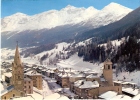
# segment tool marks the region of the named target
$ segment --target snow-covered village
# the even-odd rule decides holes
[[[92,4],[87,0],[90,6],[86,7],[84,6],[80,7],[72,6],[73,2],[68,0],[65,4],[68,6],[64,6],[60,9],[52,9],[31,15],[17,12],[13,14],[2,16],[1,21],[1,63],[0,61],[1,69],[0,84],[1,96],[1,100],[71,100],[83,99],[100,100],[140,100],[140,28],[140,9],[139,5],[134,7],[128,7],[126,4],[116,3],[112,0],[108,4],[97,10],[95,4],[100,2],[92,0],[93,4]],[[46,7],[45,3],[54,3],[52,2],[35,0],[34,2],[38,5],[41,4]],[[17,9],[21,9],[24,4],[18,7],[16,3],[21,1],[11,1],[11,5],[16,5]],[[6,7],[11,7],[6,5],[6,1],[2,1],[3,9],[2,14]],[[135,3],[131,3],[132,5],[136,5]],[[65,2],[61,0],[62,4]]]

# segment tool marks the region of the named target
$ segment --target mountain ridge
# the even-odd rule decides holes
[[[101,19],[104,19],[103,23],[98,25],[99,21],[95,22],[90,23],[92,24],[88,24],[91,25],[96,28],[97,27],[103,26],[113,22],[120,19],[130,12],[132,11],[132,9],[125,7],[116,3],[110,3],[109,5],[105,6],[102,10],[98,10],[91,6],[87,8],[81,7],[79,8],[69,5],[64,8],[63,8],[60,10],[51,10],[31,16],[21,13],[19,13],[19,12],[10,16],[6,17],[2,19],[2,28],[1,32],[14,31],[20,31],[42,29],[50,29],[55,27],[58,26],[70,24],[74,24],[74,25],[82,22],[86,23],[85,25],[91,21],[89,20],[96,20],[96,17],[97,19],[99,14],[101,17]],[[111,15],[116,15],[111,18],[112,19],[105,20],[106,15],[104,16],[103,17],[101,13],[104,13],[101,11],[105,9],[106,8],[110,8],[110,10],[105,11],[105,13],[107,12]],[[121,9],[124,14],[121,13],[121,14],[115,10],[111,11],[112,7],[115,7]],[[117,20],[113,20],[113,18],[115,19]],[[118,14],[115,14],[116,13]],[[95,23],[95,26],[94,24]]]

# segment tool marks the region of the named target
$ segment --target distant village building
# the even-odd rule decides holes
[[[64,88],[66,87],[67,88],[71,88],[69,89],[77,95],[77,98],[86,99],[94,99],[98,98],[99,95],[108,91],[114,91],[118,94],[122,94],[122,85],[118,84],[114,84],[113,81],[113,76],[112,63],[108,58],[104,63],[103,69],[103,73],[99,78],[98,73],[91,71],[89,73],[87,72],[83,73],[85,72],[73,72],[75,73],[69,72],[65,72],[65,70],[61,71],[59,71],[57,70],[55,75],[55,79],[56,79],[58,84]]]
[[[21,61],[21,60],[18,48],[18,44],[17,44],[15,53],[14,62],[12,64],[12,75],[11,80],[7,75],[6,80],[10,81],[10,85],[5,89],[2,91],[1,92],[1,98],[2,100],[6,100],[14,97],[22,97],[27,95],[25,94],[32,94],[33,92],[33,86],[37,87],[38,89],[42,89],[42,75],[40,74],[36,74],[38,73],[28,75],[24,75],[24,67]]]

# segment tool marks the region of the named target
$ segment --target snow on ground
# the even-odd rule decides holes
[[[47,52],[49,56],[48,57],[48,58],[43,61],[43,64],[46,63],[50,62],[49,61],[49,59],[53,59],[57,56],[55,55],[61,51],[62,53],[63,47],[65,48],[69,46],[71,44],[65,43],[67,42],[63,42],[55,45],[58,47],[48,51],[44,51],[40,53],[35,55],[36,57],[37,58],[32,58],[31,60],[31,57],[23,58],[22,59],[23,62],[30,64],[38,64],[39,66],[40,62],[39,62],[37,57],[40,57],[41,59],[42,56],[47,54]],[[65,51],[65,53],[66,53],[66,52]]]
[[[117,77],[116,76],[116,75],[113,76],[114,80],[120,80],[132,82],[136,83],[139,87],[140,85],[140,76],[139,78],[140,74],[140,71],[136,71],[131,73],[127,72],[123,72],[119,73]],[[124,78],[125,76],[125,80]]]
[[[92,40],[92,38],[90,38],[84,41],[82,41],[76,44],[76,48],[78,46],[85,46],[87,42],[89,44]]]
[[[139,94],[135,96],[134,96],[132,100],[140,100],[140,94]]]
[[[69,44],[65,42],[61,42],[63,43],[59,43],[55,45],[58,47],[57,49],[55,48],[49,51],[45,51],[36,55],[37,56],[42,56],[47,53],[50,54],[56,52],[56,53],[63,50],[63,47],[67,47],[71,44]]]
[[[4,61],[2,60],[7,60],[10,56],[14,56],[15,52],[15,49],[11,49],[3,48],[1,50],[1,60]]]
[[[115,45],[118,46],[121,44],[124,39],[123,37],[122,39],[118,41],[119,40],[115,40],[111,41],[112,45],[115,46]],[[100,44],[100,46],[104,45],[105,46],[108,44],[106,43],[102,44]]]
[[[63,88],[59,85],[57,84],[55,79],[54,78],[50,78],[46,76],[43,76],[46,81],[48,82],[48,86],[49,86],[51,91],[55,93],[58,92],[60,92],[68,96],[73,97],[76,95],[70,91],[69,88]]]
[[[83,58],[82,57],[78,57],[78,56],[79,55],[76,54],[72,55],[69,59],[63,60],[62,60],[56,65],[63,67],[73,68],[73,69],[82,71],[86,71],[90,70],[95,71],[99,73],[101,73],[102,72],[101,67],[104,65],[102,64],[97,65],[99,64],[97,63],[95,63],[95,64],[83,61]]]
[[[37,88],[33,87],[33,91],[34,91],[39,94],[43,96],[44,98],[49,95],[53,94],[53,92],[49,87],[47,81],[43,80],[43,90],[38,90]]]

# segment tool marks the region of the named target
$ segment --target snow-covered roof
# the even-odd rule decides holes
[[[119,83],[119,84],[123,82],[124,81],[112,81],[115,83]]]
[[[12,85],[10,86],[5,89],[1,91],[1,96],[5,94],[14,89],[14,86]]]
[[[70,77],[72,75],[69,73],[63,73],[65,74],[61,73],[57,75],[60,77]]]
[[[79,86],[80,86],[82,82],[86,81],[84,78],[83,80],[79,80],[75,82],[74,81],[74,86],[78,87]]]
[[[5,73],[3,74],[8,77],[12,77],[12,73],[10,72]]]
[[[80,73],[82,74],[77,73],[75,74],[73,74],[69,77],[85,77],[85,74]]]
[[[125,92],[126,92],[133,95],[137,95],[139,91],[139,89],[128,88],[124,88],[123,86],[122,91]]]
[[[98,78],[98,76],[94,74],[91,74],[86,77],[87,78]]]
[[[93,70],[88,69],[90,70],[86,69],[88,70],[84,71],[84,73],[88,73],[92,74],[95,73],[93,74],[98,74],[97,71]]]
[[[46,71],[48,69],[42,69],[42,71]]]
[[[44,98],[46,99],[43,100],[71,100],[69,98],[63,95],[57,94],[59,93],[56,93],[52,94]]]
[[[123,97],[118,100],[131,100],[131,97],[124,95],[125,96],[121,96]],[[112,100],[112,99],[111,98],[111,100]]]
[[[25,80],[23,81],[31,81],[31,79],[27,77],[23,79]]]
[[[99,83],[96,81],[91,82],[93,81],[84,81],[84,84],[78,87],[81,88],[94,88],[99,87]]]
[[[127,84],[136,85],[136,83],[130,82],[124,82],[121,84]]]
[[[140,100],[140,94],[137,95],[132,98],[132,100]]]
[[[26,96],[28,97],[13,97],[12,100],[33,100],[35,99],[31,96]]]
[[[36,75],[40,75],[42,74],[38,73],[34,70],[30,71],[24,74],[31,76]]]
[[[122,95],[117,95],[113,97],[109,100],[119,100],[124,96]]]
[[[50,70],[48,70],[45,72],[54,73],[54,71],[49,69]]]
[[[100,95],[99,97],[103,99],[106,99],[112,98],[117,95],[117,92],[113,91],[110,91],[106,92]],[[112,99],[110,99],[110,100],[111,100]]]
[[[131,97],[130,97],[126,95],[117,95],[113,97],[106,100],[131,100]]]

